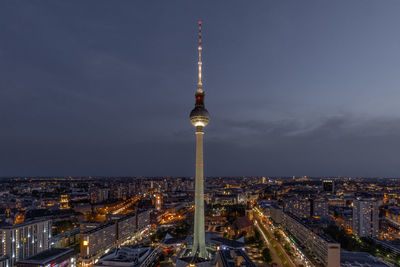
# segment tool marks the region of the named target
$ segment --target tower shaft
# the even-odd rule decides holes
[[[203,150],[203,137],[204,133],[203,131],[203,127],[196,127],[196,158],[195,193],[195,206],[194,229],[194,240],[192,253],[195,255],[199,251],[198,256],[202,258],[206,258],[205,237],[204,212],[204,189]]]

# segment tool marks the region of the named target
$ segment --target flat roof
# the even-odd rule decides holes
[[[26,221],[22,223],[13,225],[10,225],[0,226],[0,229],[12,229],[22,227],[33,224],[47,221],[52,221],[49,219],[35,219],[37,220]]]
[[[53,248],[46,250],[26,259],[17,262],[20,263],[24,263],[45,265],[54,260],[58,258],[74,252],[74,249],[70,248]]]

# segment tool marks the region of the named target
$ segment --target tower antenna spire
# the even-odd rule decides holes
[[[198,92],[202,92],[202,60],[201,56],[202,48],[202,23],[200,20],[198,23],[199,28],[198,33],[198,54],[199,52],[198,59]]]

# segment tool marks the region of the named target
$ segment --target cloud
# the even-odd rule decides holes
[[[246,122],[242,121],[226,121],[218,127],[216,132],[208,131],[210,136],[207,142],[208,157],[208,164],[212,166],[210,172],[222,175],[233,175],[237,173],[244,175],[316,175],[327,176],[331,175],[378,176],[400,176],[400,167],[397,161],[400,144],[400,120],[396,118],[383,118],[367,119],[348,115],[323,118],[312,121],[306,121],[286,120],[269,122],[255,121]]]

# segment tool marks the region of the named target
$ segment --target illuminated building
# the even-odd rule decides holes
[[[378,205],[377,201],[370,199],[364,199],[362,200],[355,200],[353,204],[353,233],[361,237],[375,237],[378,235],[379,225]]]
[[[43,251],[49,248],[51,236],[51,228],[52,224],[50,220],[38,220],[34,221],[31,221],[11,226],[7,226],[0,228],[0,250],[1,248],[0,257],[5,256],[9,257],[9,267],[14,266],[17,261],[25,259]]]
[[[290,198],[288,198],[284,200],[284,211],[293,215],[299,218],[304,219],[309,218],[311,213],[311,207],[309,199],[298,199],[294,197]]]
[[[82,257],[82,262],[83,266],[92,265],[109,249],[115,246],[122,244],[134,235],[149,226],[150,222],[150,210],[140,210],[135,213],[132,213],[105,224],[81,233],[81,238],[80,253]]]
[[[79,245],[80,239],[80,230],[79,228],[75,228],[69,231],[66,231],[55,236],[51,239],[51,247],[54,248],[69,248],[74,246]]]
[[[64,194],[63,193],[60,197],[60,201],[59,208],[62,209],[67,209],[71,208],[69,206],[69,200],[68,195]]]
[[[323,199],[310,199],[310,216],[313,217],[321,217],[328,216],[329,210],[329,205],[327,200]]]
[[[330,267],[340,267],[340,244],[330,239],[325,236],[315,233],[310,227],[300,220],[292,215],[284,212],[283,217],[283,225],[290,233],[302,246],[306,248],[320,260],[323,264],[323,266]]]
[[[210,119],[209,112],[205,109],[204,100],[205,93],[202,88],[202,60],[201,55],[202,49],[201,28],[202,24],[199,21],[199,38],[198,51],[199,55],[198,68],[198,88],[194,98],[196,98],[195,107],[190,114],[190,120],[193,126],[195,126],[196,142],[196,162],[195,185],[195,205],[194,228],[194,238],[192,252],[192,256],[196,255],[200,258],[206,258],[205,232],[204,217],[204,188],[203,157],[203,144],[204,128],[208,123]]]
[[[157,193],[155,197],[155,208],[158,212],[159,211],[162,209],[162,195],[159,193]]]
[[[111,222],[96,228],[88,231],[81,234],[81,240],[80,253],[82,258],[81,260],[83,266],[91,265],[103,254],[105,250],[112,248],[116,244],[116,238],[117,234],[116,231],[117,227],[114,222]]]
[[[121,244],[131,237],[132,236],[133,236],[137,229],[136,228],[136,223],[137,217],[135,213],[131,213],[127,215],[120,218],[116,221],[117,229],[117,231],[116,229],[118,243]]]

